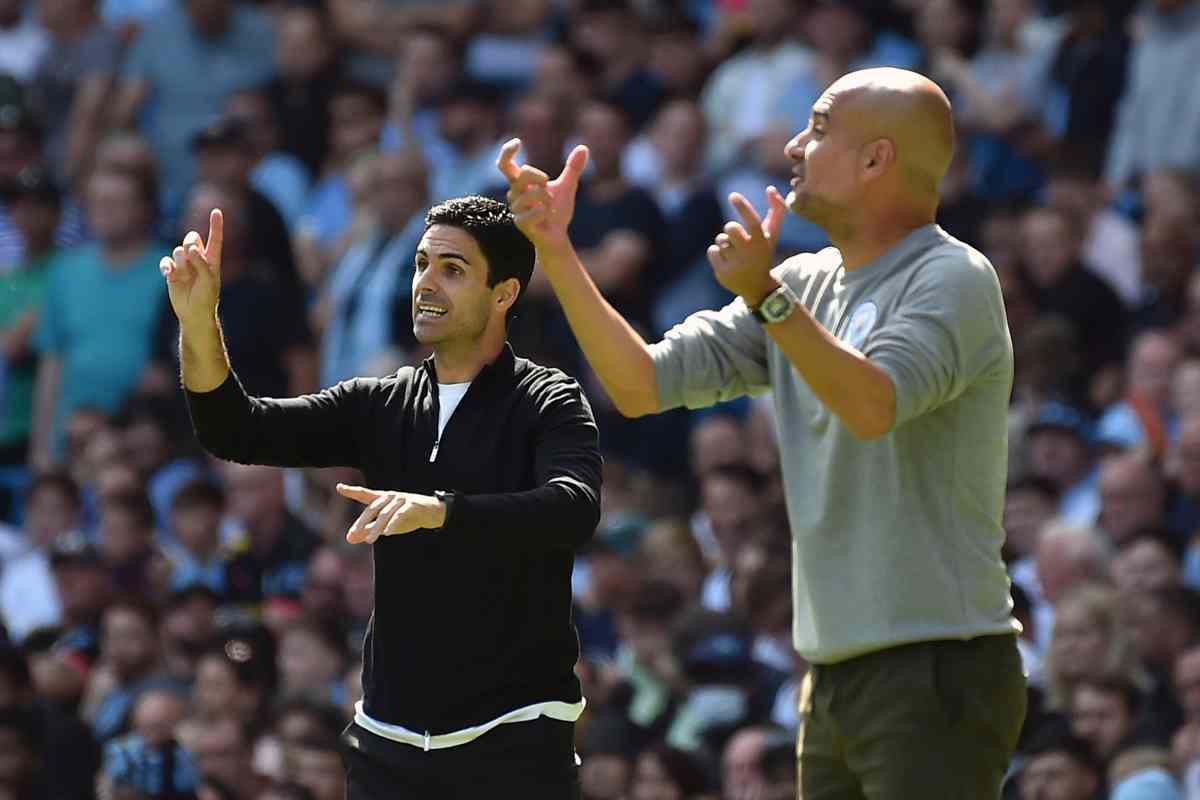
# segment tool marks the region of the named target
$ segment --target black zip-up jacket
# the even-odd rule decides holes
[[[487,722],[514,708],[550,700],[577,702],[582,694],[574,670],[580,647],[571,616],[571,575],[575,549],[592,537],[599,519],[601,457],[592,411],[577,382],[559,371],[516,358],[509,346],[474,379],[438,440],[438,391],[433,359],[382,378],[354,378],[314,394],[288,399],[249,398],[234,375],[210,393],[186,393],[196,437],[215,456],[235,462],[297,467],[349,466],[360,469],[369,488],[431,494],[437,490],[454,491],[452,509],[443,528],[383,537],[374,544],[375,573],[374,610],[365,639],[363,657],[364,709],[373,719],[436,735]]]

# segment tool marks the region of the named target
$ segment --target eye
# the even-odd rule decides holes
[[[423,271],[427,265],[427,261],[425,259],[418,257],[415,261],[415,271],[419,273]]]
[[[460,276],[464,274],[464,270],[460,267],[455,265],[450,265],[448,268],[451,273],[456,276]]]

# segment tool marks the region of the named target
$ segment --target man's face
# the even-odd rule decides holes
[[[1101,504],[1100,525],[1118,546],[1122,544],[1140,529],[1153,525],[1161,521],[1163,510],[1162,487],[1146,467],[1124,460],[1108,462],[1099,475],[1099,489]]]
[[[102,626],[101,647],[105,660],[111,662],[122,679],[133,678],[145,671],[154,663],[156,652],[156,632],[141,615],[128,608],[117,606],[105,613]]]
[[[791,188],[786,201],[791,211],[823,227],[844,219],[856,193],[855,179],[859,146],[852,119],[839,113],[847,102],[831,88],[814,104],[808,127],[799,133],[786,145],[785,152],[793,162]]]
[[[55,536],[76,526],[79,520],[79,509],[68,495],[51,485],[46,485],[30,497],[26,510],[26,526],[33,542],[43,545],[49,544]]]
[[[595,174],[600,177],[610,178],[620,174],[621,155],[630,136],[624,119],[611,107],[596,103],[585,108],[580,117],[579,124],[579,132],[582,140],[589,148]]]
[[[1030,488],[1008,493],[1005,500],[1003,524],[1007,537],[1007,545],[1017,557],[1031,554],[1035,551],[1039,534],[1044,524],[1054,515],[1055,509],[1053,501],[1041,492]]]
[[[651,133],[652,142],[669,169],[679,173],[687,173],[698,168],[701,161],[705,137],[705,121],[698,107],[693,102],[677,101],[662,111],[655,121]]]
[[[1021,222],[1021,247],[1023,261],[1037,284],[1044,286],[1051,284],[1067,273],[1078,257],[1079,243],[1075,233],[1063,213],[1048,209],[1040,209],[1028,212]]]
[[[296,782],[308,789],[316,800],[343,800],[345,788],[345,774],[342,760],[338,752],[299,747],[294,749],[293,754]]]
[[[323,29],[319,15],[309,8],[295,7],[280,11],[276,33],[275,60],[281,74],[290,78],[303,80],[313,77],[329,59],[331,50],[328,39]]]
[[[102,173],[92,178],[87,187],[87,208],[89,224],[101,242],[122,242],[144,233],[148,216],[146,207],[136,182],[131,176]]]
[[[243,148],[224,144],[208,144],[196,152],[196,163],[197,173],[201,180],[222,184],[241,186],[246,184],[252,165],[248,154]]]
[[[146,529],[137,515],[124,507],[115,506],[102,510],[100,525],[100,546],[107,561],[111,564],[121,564],[141,554],[149,545],[151,532]]]
[[[1105,691],[1093,686],[1082,686],[1073,694],[1070,711],[1070,721],[1073,733],[1077,736],[1090,742],[1099,758],[1107,758],[1113,754],[1120,743],[1131,731],[1132,717],[1123,697],[1117,692]]]
[[[412,99],[420,106],[443,94],[454,78],[456,67],[454,57],[443,38],[425,31],[411,33],[402,45],[397,72],[397,80],[402,81],[412,95]]]
[[[488,263],[473,236],[462,229],[446,225],[433,225],[426,232],[417,249],[412,290],[413,331],[417,340],[423,344],[435,345],[458,341],[471,343],[483,335],[494,311],[496,287],[488,288]]]
[[[343,158],[373,145],[377,142],[383,125],[383,116],[368,97],[351,94],[335,96],[330,103],[331,148],[338,157]]]
[[[1029,762],[1020,779],[1021,800],[1089,800],[1096,789],[1098,778],[1093,772],[1064,753],[1051,752],[1037,756]]]
[[[1163,544],[1152,539],[1141,539],[1125,548],[1113,561],[1113,573],[1114,583],[1121,592],[1127,594],[1156,590],[1173,586],[1179,583],[1179,566]]]
[[[711,522],[714,534],[728,563],[732,566],[738,551],[751,533],[750,526],[759,506],[758,499],[750,487],[739,481],[720,475],[712,475],[701,484],[701,505]]]
[[[400,230],[423,207],[427,193],[427,175],[421,162],[401,156],[387,156],[377,161],[374,175],[370,185],[371,203],[380,222],[392,230]]]
[[[1052,480],[1060,489],[1067,489],[1081,478],[1087,466],[1087,448],[1074,433],[1056,428],[1044,428],[1031,433],[1029,441],[1030,449],[1030,464],[1033,474]]]

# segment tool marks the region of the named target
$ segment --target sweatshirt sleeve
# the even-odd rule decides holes
[[[896,388],[895,426],[932,411],[958,397],[983,375],[1012,381],[1012,351],[999,282],[993,268],[980,254],[973,257],[937,259],[923,266],[898,311],[867,340],[863,353],[887,373]]]
[[[184,389],[195,435],[205,449],[218,458],[241,463],[286,467],[358,467],[361,463],[363,422],[368,418],[367,400],[372,379],[352,379],[313,394],[281,399],[249,397],[232,370],[226,380],[214,390],[201,393]]]
[[[574,550],[592,538],[600,518],[601,460],[598,444],[598,430],[589,404],[578,383],[573,380],[564,380],[548,390],[538,404],[538,426],[534,465],[537,487],[527,491],[504,493],[455,495],[453,508],[442,530],[449,534],[503,536],[536,548]]]

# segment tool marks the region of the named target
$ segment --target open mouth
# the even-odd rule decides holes
[[[447,313],[448,309],[433,304],[425,303],[418,303],[416,316],[417,318],[434,319],[442,317]]]

